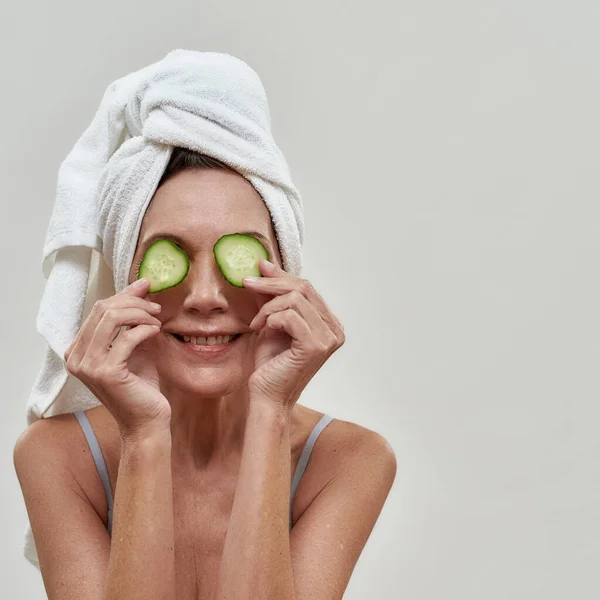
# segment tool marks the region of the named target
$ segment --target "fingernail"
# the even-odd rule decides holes
[[[141,288],[145,286],[148,281],[146,278],[142,278],[137,280],[132,284],[132,287],[137,288]]]
[[[264,264],[267,268],[269,268],[273,267],[273,263],[265,259],[261,259]]]
[[[151,303],[152,308],[153,308],[157,310],[161,310],[161,308],[162,308],[160,304],[156,303],[152,302],[154,303]]]
[[[243,279],[243,283],[254,283],[260,280],[260,278],[258,277],[244,277]]]

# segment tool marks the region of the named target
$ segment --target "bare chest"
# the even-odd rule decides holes
[[[174,493],[175,568],[176,572],[177,596],[179,600],[212,600],[216,591],[217,578],[232,508],[235,489],[234,482],[224,481],[218,485],[203,483],[181,489]]]

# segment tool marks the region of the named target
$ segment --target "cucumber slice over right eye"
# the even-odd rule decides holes
[[[151,244],[146,251],[140,265],[138,279],[145,277],[150,281],[149,293],[154,293],[178,285],[186,276],[189,270],[189,260],[187,254],[172,242],[166,239],[161,239]]]
[[[269,256],[267,249],[256,237],[244,234],[235,233],[222,236],[216,243],[213,250],[216,261],[223,275],[228,282],[237,287],[244,287],[242,281],[245,276],[262,277],[258,264],[261,259],[268,260]]]

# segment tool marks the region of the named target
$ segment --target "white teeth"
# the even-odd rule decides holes
[[[198,337],[185,336],[181,336],[186,343],[190,343],[196,345],[209,345],[226,344],[230,342],[234,336],[225,336]]]

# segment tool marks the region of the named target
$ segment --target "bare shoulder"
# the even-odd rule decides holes
[[[382,434],[353,422],[343,420],[332,415],[333,419],[321,433],[314,447],[309,464],[299,486],[294,514],[299,517],[312,502],[317,495],[335,481],[365,481],[369,480],[373,488],[380,488],[382,495],[387,495],[395,479],[397,467],[396,455],[390,443]],[[306,419],[313,423],[318,422],[323,413],[302,407]]]
[[[396,475],[396,456],[388,441],[379,433],[357,424],[335,417],[325,428],[317,440],[304,476],[300,483],[292,517],[292,531],[290,535],[290,549],[294,573],[294,583],[297,598],[342,598],[359,557],[380,515]],[[327,577],[323,578],[323,565],[326,565]]]
[[[48,598],[69,597],[101,598],[110,555],[110,538],[106,528],[106,510],[101,514],[93,476],[97,478],[82,431],[74,415],[66,414],[36,421],[23,432],[16,441],[13,452],[15,469],[17,473],[35,542],[35,548]]]
[[[74,460],[88,448],[81,428],[73,413],[67,413],[41,419],[28,426],[17,439],[14,449],[14,454],[24,459],[32,453],[36,454],[43,450],[46,456],[59,460],[61,456]],[[111,425],[110,421],[106,416],[107,410],[103,406],[93,408],[86,411],[88,417],[98,438],[108,439],[116,428]]]
[[[92,458],[91,452],[80,425],[72,412],[41,419],[28,426],[17,439],[13,451],[13,458],[15,469],[20,480],[31,478],[37,480],[48,477],[66,482],[79,490],[99,514],[105,514],[107,509],[104,491]],[[87,410],[86,413],[102,449],[112,480],[118,469],[118,456],[120,439],[116,425],[104,407],[100,406]]]
[[[314,462],[323,468],[327,465],[336,468],[349,460],[354,460],[387,461],[395,464],[395,454],[391,445],[382,434],[353,422],[343,420],[332,415],[333,419],[322,432],[314,448]],[[325,414],[302,406],[303,418],[313,427],[320,419]]]
[[[72,451],[75,434],[73,423],[75,419],[72,414],[67,414],[41,419],[31,424],[22,432],[16,441],[14,448],[14,458],[16,467],[27,467],[31,461],[39,461],[40,456],[44,456],[44,464],[56,464],[67,459]]]

